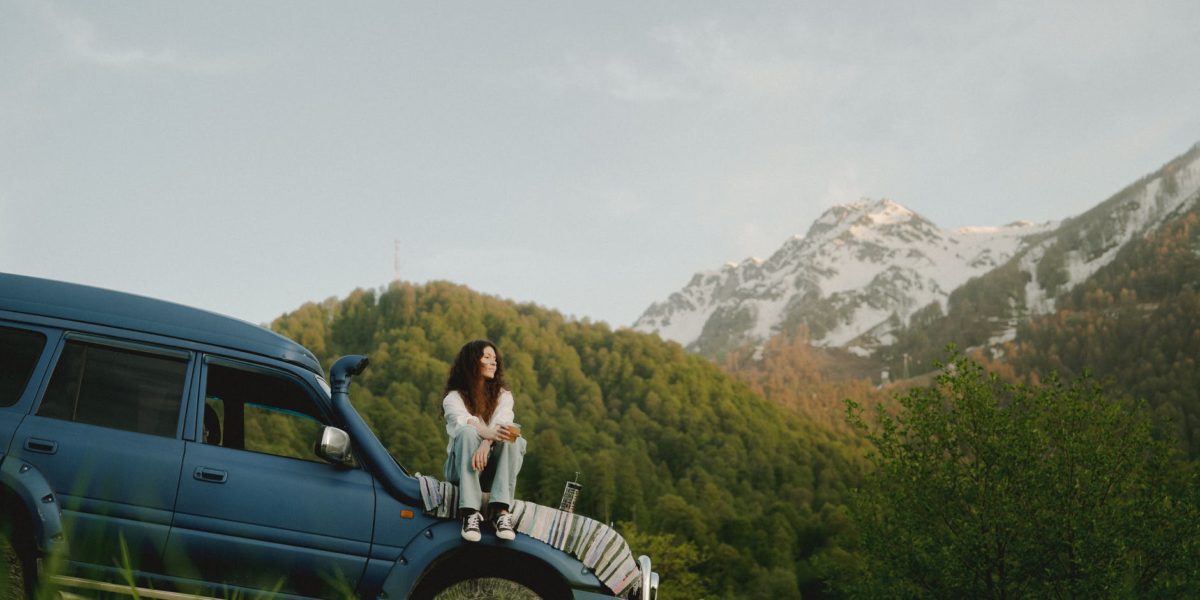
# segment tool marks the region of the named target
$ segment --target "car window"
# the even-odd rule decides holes
[[[19,400],[37,363],[46,342],[45,336],[36,332],[6,328],[0,328],[0,406],[11,406]]]
[[[70,340],[65,345],[37,414],[44,416],[130,431],[170,437],[175,436],[185,383],[188,360],[184,357],[163,355],[130,349]]]
[[[223,446],[279,456],[322,462],[315,454],[314,446],[325,424],[310,393],[294,379],[278,372],[217,362],[209,364],[205,394],[204,442]]]

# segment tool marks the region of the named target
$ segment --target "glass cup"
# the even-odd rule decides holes
[[[513,442],[521,436],[521,425],[517,423],[510,423],[505,425],[507,429],[508,437],[504,440],[508,442]]]

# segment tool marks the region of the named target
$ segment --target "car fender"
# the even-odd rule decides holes
[[[56,495],[46,479],[37,468],[30,464],[8,455],[0,459],[0,486],[20,500],[30,521],[33,537],[38,549],[44,554],[48,555],[66,550],[67,540],[64,532],[61,506]]]
[[[408,598],[417,587],[423,578],[463,551],[488,553],[494,550],[497,554],[518,555],[522,561],[535,561],[545,566],[559,577],[568,588],[575,590],[592,590],[612,595],[594,573],[575,558],[536,539],[520,533],[513,541],[500,541],[492,532],[485,532],[480,542],[467,542],[462,539],[459,521],[440,521],[425,529],[407,545],[385,580],[382,589],[388,598]]]

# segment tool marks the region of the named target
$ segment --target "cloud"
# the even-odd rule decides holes
[[[687,100],[752,101],[776,99],[812,103],[847,85],[858,76],[855,70],[831,63],[822,56],[803,52],[796,48],[796,33],[784,27],[751,27],[739,29],[716,19],[705,19],[651,28],[641,37],[641,43],[618,54],[586,60],[572,59],[567,63],[543,72],[543,79],[556,88],[573,88],[606,95],[621,101],[643,103]]]
[[[637,190],[614,184],[601,188],[594,188],[575,186],[569,191],[574,201],[585,205],[595,212],[596,217],[611,221],[628,221],[645,215],[650,206]]]
[[[587,59],[571,58],[565,63],[543,71],[543,79],[553,87],[560,89],[576,89],[604,95],[621,101],[633,103],[655,103],[698,99],[711,93],[720,43],[719,39],[705,39],[703,33],[680,27],[666,27],[652,30],[642,37],[644,46],[630,54],[624,53]]]
[[[821,206],[826,207],[851,203],[862,199],[866,196],[858,175],[859,169],[853,164],[846,164],[831,174],[826,186],[825,192],[821,200]]]
[[[787,38],[771,31],[738,31],[727,27],[717,20],[710,19],[697,22],[660,27],[651,32],[651,37],[669,52],[674,68],[683,70],[692,84],[698,88],[727,95],[758,97],[788,96],[801,93],[829,74],[817,63],[800,55],[784,56],[778,50],[768,51],[762,44],[763,37],[767,37],[786,46]]]
[[[147,49],[128,44],[120,45],[103,40],[95,25],[82,17],[64,14],[48,4],[42,4],[41,15],[55,30],[67,55],[71,60],[115,70],[161,69],[197,73],[218,74],[248,70],[256,66],[253,62],[242,59],[188,56],[172,48]]]
[[[685,99],[694,95],[677,75],[665,72],[655,72],[623,58],[611,57],[597,61],[587,62],[574,61],[554,68],[543,70],[539,73],[540,79],[551,87],[557,89],[577,89],[609,96],[618,100],[634,103],[652,103]]]

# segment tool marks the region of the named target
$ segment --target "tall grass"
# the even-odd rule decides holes
[[[539,600],[539,596],[521,584],[499,578],[480,578],[460,582],[439,593],[434,600]],[[24,600],[21,564],[15,550],[9,542],[7,536],[1,536],[0,541],[0,557],[6,568],[0,570],[0,600]],[[136,584],[135,569],[125,540],[121,535],[116,561],[123,584],[128,587],[127,597],[138,599],[140,595]],[[43,583],[37,600],[57,599],[61,597],[49,582],[49,577],[62,572],[60,557],[47,557],[43,562]],[[259,593],[247,594],[239,590],[226,590],[222,595],[223,600],[272,600],[283,586],[282,580],[272,590]],[[343,577],[330,582],[338,596],[335,600],[351,600],[357,597],[353,588]],[[111,594],[93,592],[87,597],[117,597]]]
[[[0,572],[0,599],[7,600],[18,600],[23,598],[22,569],[16,551],[8,541],[7,535],[0,542],[0,557],[4,562],[4,568]]]

